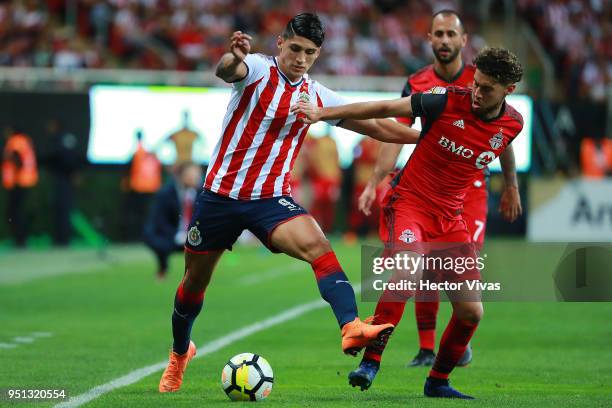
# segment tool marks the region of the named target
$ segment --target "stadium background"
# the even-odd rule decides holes
[[[275,53],[275,38],[289,18],[302,10],[315,10],[328,26],[323,52],[309,74],[332,89],[400,92],[407,76],[432,61],[426,37],[432,11],[450,7],[460,12],[470,39],[463,58],[468,62],[484,44],[504,46],[516,52],[527,70],[519,92],[533,97],[533,119],[531,168],[520,176],[525,214],[516,224],[503,223],[496,210],[501,183],[500,175],[492,175],[487,237],[501,258],[527,241],[612,241],[612,153],[606,165],[605,146],[612,152],[612,6],[609,1],[589,0],[370,1],[78,0],[0,0],[0,127],[17,127],[32,137],[39,162],[40,180],[28,198],[29,249],[16,251],[10,239],[6,220],[0,224],[0,304],[25,316],[21,321],[6,314],[0,339],[3,344],[33,327],[57,326],[59,331],[80,330],[79,319],[99,318],[84,326],[89,333],[67,341],[58,337],[45,349],[33,349],[29,368],[9,353],[13,348],[0,349],[15,368],[14,377],[4,371],[1,385],[42,385],[57,369],[74,370],[74,364],[49,359],[48,352],[70,346],[81,359],[86,353],[83,342],[99,352],[110,346],[120,351],[130,341],[143,341],[128,326],[155,338],[153,350],[139,350],[135,357],[99,368],[99,377],[79,382],[79,371],[67,373],[54,383],[73,381],[77,393],[158,359],[168,340],[167,306],[182,271],[181,255],[173,257],[171,281],[153,287],[153,259],[125,228],[125,190],[122,186],[129,164],[92,163],[87,156],[90,132],[90,89],[92,85],[225,86],[212,75],[214,64],[226,49],[228,36],[237,28],[254,35],[253,52]],[[499,362],[509,368],[498,384],[487,384],[513,396],[515,404],[581,405],[580,392],[595,395],[594,405],[605,405],[612,397],[604,388],[610,379],[610,307],[606,306],[552,304],[532,306],[515,304],[510,307],[492,306],[492,315],[503,318],[483,332],[475,359]],[[252,248],[228,254],[220,268],[230,272],[219,273],[218,288],[210,297],[211,314],[198,325],[222,324],[203,338],[207,340],[280,309],[267,300],[261,302],[262,314],[242,315],[249,302],[228,306],[222,292],[231,290],[239,279],[254,280],[240,265],[253,264],[264,272],[262,291],[270,290],[281,303],[316,298],[316,292],[306,273],[299,280],[293,272],[309,269],[290,265],[293,286],[275,286],[273,280],[284,262]],[[45,126],[53,117],[64,123],[64,130],[76,136],[77,155],[71,181],[74,187],[71,249],[51,250],[52,210],[54,192],[52,146]],[[566,380],[556,397],[517,378],[541,375],[516,363],[510,350],[519,342],[534,329],[533,366],[547,367]],[[342,168],[344,179],[332,237],[346,233],[352,167]],[[321,354],[307,352],[300,358],[289,352],[276,356],[279,368],[296,376],[302,374],[286,360],[335,359],[320,339]],[[106,345],[106,332],[135,291],[147,300],[121,318],[117,331],[123,338]],[[341,261],[347,264],[352,280],[358,280],[357,246],[335,239]],[[386,375],[392,386],[366,399],[372,406],[382,394],[390,405],[404,402],[391,396],[400,392],[402,370]],[[213,370],[198,369],[203,381],[217,381],[217,369],[230,351],[212,358]],[[310,397],[335,405],[342,403],[327,396],[345,389],[316,389]],[[487,395],[486,380],[501,373],[489,366],[484,371],[474,368],[473,375],[484,382],[482,393]],[[261,352],[274,355],[274,332],[257,339]],[[296,383],[279,401],[289,404],[299,397],[303,384]],[[549,340],[540,330],[558,333],[555,354],[546,354]],[[519,324],[509,319],[535,309],[540,314]],[[156,374],[130,391],[146,395]],[[408,344],[414,338],[410,321],[398,336]],[[406,359],[414,349],[390,352],[389,360]],[[292,299],[285,292],[298,291],[310,284],[313,291]],[[132,395],[128,392],[98,404],[116,404]],[[0,208],[4,211],[8,194],[2,189]],[[204,387],[220,400],[216,384]],[[222,315],[241,315],[229,325]],[[318,320],[311,318],[304,325],[318,329]],[[511,393],[528,389],[524,400]],[[318,370],[303,380],[317,382]],[[21,294],[30,293],[37,301],[25,301]],[[85,302],[91,303],[84,311],[73,310]],[[551,364],[550,359],[565,353],[566,357]],[[491,333],[494,329],[506,335],[504,340]],[[54,312],[36,318],[45,307]],[[601,358],[594,360],[590,350],[598,350]],[[50,292],[65,297],[59,304]],[[326,322],[325,310],[315,316]],[[186,395],[174,402],[190,403]],[[91,272],[74,279],[72,273]],[[133,323],[148,313],[141,325]],[[295,321],[286,330],[297,330]],[[470,382],[467,374],[460,381]]]
[[[393,1],[285,2],[179,1],[0,1],[0,103],[0,127],[17,126],[33,138],[40,165],[41,179],[27,204],[32,242],[43,241],[52,227],[45,210],[54,196],[48,169],[54,165],[48,151],[53,149],[44,128],[49,119],[58,118],[64,123],[64,131],[76,135],[78,156],[73,178],[76,184],[74,206],[101,235],[113,241],[124,241],[134,235],[122,231],[120,178],[126,174],[128,166],[91,164],[86,157],[90,128],[89,89],[92,84],[222,86],[210,70],[225,50],[228,36],[235,28],[255,34],[252,51],[274,53],[276,35],[290,16],[303,9],[317,10],[327,24],[327,40],[320,58],[310,74],[333,89],[399,92],[407,76],[432,60],[426,36],[432,11],[446,7],[459,9],[470,39],[463,56],[468,62],[483,44],[506,46],[516,51],[526,67],[526,76],[518,91],[533,97],[532,165],[528,176],[521,177],[525,200],[541,189],[527,187],[546,178],[560,177],[561,182],[580,176],[585,167],[580,160],[581,149],[591,155],[585,142],[610,136],[611,31],[609,2],[587,1],[488,1],[462,2]],[[490,232],[525,233],[530,204],[525,206],[527,215],[512,227],[500,221],[496,211],[490,211]],[[352,173],[350,167],[344,170],[344,192],[338,205],[336,232],[344,231]],[[500,182],[493,179],[490,209],[495,207]],[[8,232],[6,222],[0,224],[0,238],[6,247]]]

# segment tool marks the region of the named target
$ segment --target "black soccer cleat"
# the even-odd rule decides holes
[[[472,352],[471,344],[468,344],[468,346],[466,350],[463,355],[457,363],[458,368],[459,367],[464,367],[470,364],[472,360],[473,355]]]
[[[430,350],[421,348],[417,354],[412,361],[407,364],[407,367],[432,366],[436,356],[433,350]]]
[[[379,363],[374,361],[368,360],[363,360],[357,369],[349,373],[348,377],[349,383],[353,387],[359,386],[362,391],[367,390],[371,385],[379,369],[380,365]]]
[[[441,379],[429,377],[426,380],[424,387],[424,394],[426,397],[437,398],[443,398],[466,399],[476,399],[473,397],[462,393],[450,386],[448,379]]]

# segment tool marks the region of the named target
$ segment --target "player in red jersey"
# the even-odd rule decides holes
[[[415,93],[426,92],[437,86],[454,85],[464,87],[470,87],[473,81],[475,66],[464,63],[460,53],[468,40],[461,19],[454,10],[441,10],[432,16],[431,31],[428,35],[434,56],[434,63],[423,68],[409,77],[400,96],[405,97]],[[419,340],[419,352],[407,366],[431,366],[435,358],[436,323],[439,306],[439,301],[436,296],[438,292],[433,292],[427,296],[430,301],[419,301],[415,299],[415,311]],[[485,180],[488,176],[488,166],[477,175],[466,194],[462,216],[473,239],[481,248],[484,241],[488,206],[488,197]],[[371,177],[359,200],[359,209],[367,215],[371,214],[371,205],[376,202],[377,188],[382,181],[395,167],[402,145],[384,143],[379,150],[377,162]],[[457,366],[465,366],[472,360],[471,346],[469,346]],[[411,118],[398,118],[399,122],[411,126],[415,120]],[[464,122],[458,122],[456,126],[462,127]]]
[[[311,124],[319,120],[380,118],[387,117],[421,117],[426,121],[418,144],[408,163],[385,198],[384,210],[386,221],[381,227],[380,235],[387,247],[400,246],[407,242],[428,243],[455,243],[463,248],[473,240],[461,215],[464,198],[476,176],[492,161],[499,156],[506,170],[504,176],[506,185],[502,198],[506,211],[516,216],[521,208],[511,142],[522,131],[523,123],[521,115],[505,101],[505,97],[514,91],[524,72],[516,57],[507,50],[499,48],[485,48],[473,60],[476,66],[473,89],[453,87],[435,88],[429,94],[420,93],[394,100],[361,103],[323,108],[302,102],[292,108],[294,112],[305,115],[304,121]],[[453,314],[441,339],[438,354],[424,386],[424,394],[430,397],[473,399],[450,386],[448,376],[464,353],[483,313],[482,303],[473,297],[466,300],[448,292],[453,308]],[[390,301],[385,292],[377,304],[374,321],[396,324],[400,321],[407,298],[413,293],[402,293],[402,299]],[[385,346],[367,348],[360,368],[375,375]],[[442,272],[446,282],[466,282],[480,279],[480,269],[473,267],[464,272]],[[455,126],[456,121],[463,121],[463,127]],[[470,256],[476,256],[472,250]]]
[[[341,330],[343,353],[355,355],[366,345],[382,342],[393,330],[392,324],[369,325],[358,317],[354,292],[328,241],[317,223],[291,196],[289,180],[291,170],[308,129],[289,109],[299,100],[313,100],[321,107],[345,103],[342,97],[309,77],[306,73],[318,57],[325,35],[322,23],[316,15],[304,13],[293,17],[277,40],[279,56],[270,56],[250,53],[250,36],[236,31],[231,38],[230,51],[222,57],[217,67],[216,75],[233,86],[223,125],[222,134],[214,150],[206,175],[203,192],[197,197],[185,244],[185,273],[176,293],[172,318],[173,344],[168,363],[159,384],[159,392],[171,392],[180,390],[186,366],[196,353],[196,346],[191,340],[192,325],[202,309],[204,294],[216,265],[225,250],[230,249],[243,230],[248,229],[273,252],[282,252],[307,262],[312,266],[321,296],[330,304]],[[419,133],[389,120],[348,120],[332,124],[389,142],[415,143]]]

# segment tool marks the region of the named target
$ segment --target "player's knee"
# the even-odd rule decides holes
[[[479,303],[475,304],[471,304],[467,306],[462,307],[455,311],[456,315],[459,320],[466,321],[474,324],[478,324],[482,318],[484,313],[483,309],[482,304]]]
[[[331,245],[329,241],[323,236],[319,236],[317,237],[313,237],[304,242],[300,249],[302,253],[303,258],[310,262],[327,253],[332,251]]]
[[[189,291],[194,292],[205,290],[210,280],[210,274],[204,272],[207,271],[200,271],[195,267],[188,267],[183,281],[183,287]]]
[[[201,277],[193,276],[186,275],[183,281],[183,285],[184,289],[190,292],[198,292],[206,289],[207,285],[207,281],[203,280]]]
[[[198,255],[186,253],[185,261],[186,265],[186,269],[183,284],[185,288],[191,291],[198,291],[205,290],[210,280],[211,276],[219,257],[213,257],[209,255]]]

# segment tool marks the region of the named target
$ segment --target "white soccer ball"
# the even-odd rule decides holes
[[[257,354],[249,353],[241,353],[231,358],[222,370],[221,381],[222,387],[229,398],[235,401],[259,401],[264,399],[270,394],[273,384],[273,372],[271,367],[267,360]]]

